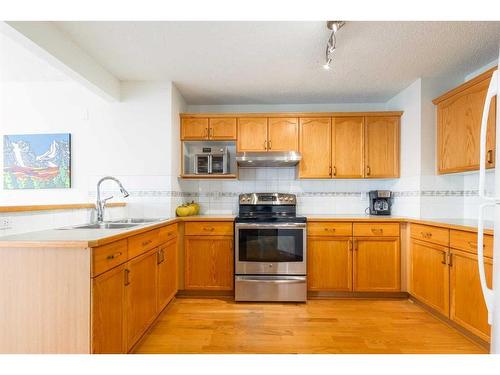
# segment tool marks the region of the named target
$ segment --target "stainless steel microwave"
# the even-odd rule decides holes
[[[195,154],[194,163],[195,163],[194,168],[195,174],[225,174],[229,173],[229,155],[227,147],[219,148],[207,147],[203,147],[201,153]]]

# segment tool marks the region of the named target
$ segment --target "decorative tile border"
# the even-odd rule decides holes
[[[194,192],[178,191],[156,190],[137,190],[135,191],[129,191],[131,197],[186,197],[195,198],[199,197],[218,198],[216,199],[225,198],[238,197],[238,195],[247,191],[242,191],[224,192],[220,191],[210,192]],[[409,191],[393,191],[393,198],[420,197],[479,197],[478,190],[411,190]],[[296,192],[297,197],[347,197],[360,198],[367,195],[368,192],[349,191],[339,192],[326,191],[322,192],[303,192]],[[119,191],[102,191],[103,196],[114,195],[119,195]],[[96,197],[96,191],[89,191],[89,197]],[[487,196],[493,196],[493,192],[487,192]]]

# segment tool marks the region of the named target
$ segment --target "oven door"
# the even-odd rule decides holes
[[[241,275],[271,274],[306,275],[306,223],[279,223],[275,224],[269,223],[236,223],[235,228],[235,273]]]

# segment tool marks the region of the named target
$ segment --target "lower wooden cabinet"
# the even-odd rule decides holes
[[[308,290],[315,291],[352,291],[352,238],[324,237],[308,237],[308,253],[307,268]]]
[[[177,239],[173,239],[164,244],[159,247],[157,255],[158,271],[157,275],[158,279],[157,285],[158,289],[158,311],[163,310],[177,292],[178,285],[177,282]]]
[[[233,236],[208,236],[185,236],[184,244],[185,246],[185,289],[206,290],[233,290],[234,275]]]
[[[354,237],[353,243],[353,290],[367,292],[393,292],[400,291],[401,282],[400,261],[400,242],[399,237],[395,238],[391,237],[370,237],[358,238]]]
[[[126,326],[125,317],[125,305],[124,301],[125,291],[125,263],[97,277],[92,280],[92,353],[111,354],[127,352],[124,331]]]
[[[448,317],[449,309],[449,273],[447,261],[448,257],[448,248],[443,246],[418,240],[412,239],[411,244],[410,256],[411,260],[410,275],[410,293],[418,299]]]
[[[142,335],[156,316],[157,308],[157,250],[154,249],[128,262],[126,271],[126,280],[125,284],[127,321],[127,338],[128,348],[130,349]]]
[[[451,249],[450,268],[450,297],[451,301],[450,312],[450,318],[468,330],[485,340],[489,342],[490,332],[490,327],[487,321],[487,310],[481,289],[476,255],[462,251]],[[491,289],[492,273],[492,260],[485,257],[485,269],[487,281]]]

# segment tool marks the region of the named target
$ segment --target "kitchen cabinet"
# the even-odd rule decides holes
[[[177,269],[178,265],[177,260],[177,239],[174,238],[159,247],[157,254],[157,262],[158,266],[157,275],[158,279],[157,283],[158,299],[157,297],[158,307],[158,311],[162,311],[177,293]]]
[[[448,317],[449,311],[449,278],[448,255],[448,248],[444,246],[411,238],[411,244],[410,257],[411,261],[410,274],[410,293],[418,299]]]
[[[395,292],[400,291],[400,244],[399,237],[354,237],[353,244],[353,290],[367,292]]]
[[[323,237],[315,236],[308,238],[308,259],[307,263],[308,273],[308,290],[313,291],[352,291],[352,238],[338,237]]]
[[[228,236],[186,236],[184,241],[185,245],[185,289],[206,290],[233,290],[233,271],[234,267],[233,260],[233,238]]]
[[[203,140],[208,139],[208,118],[181,118],[181,140]]]
[[[153,249],[129,261],[125,273],[126,314],[127,316],[127,336],[128,350],[132,347],[142,335],[155,318],[157,311],[157,249]]]
[[[226,117],[220,118],[197,118],[199,117],[191,118],[181,118],[181,140],[191,141],[202,140],[222,140],[220,141],[235,140],[237,137],[236,118],[230,118]]]
[[[336,117],[332,119],[332,174],[334,178],[363,178],[364,174],[364,117]]]
[[[369,116],[365,117],[364,146],[365,168],[364,178],[395,178],[399,177],[400,141],[400,116]]]
[[[490,327],[487,321],[487,310],[481,289],[476,255],[455,249],[451,249],[450,268],[450,297],[451,301],[450,312],[450,318],[454,321],[484,340],[489,342],[490,332]],[[485,257],[485,270],[487,282],[491,289],[492,273],[492,260]]]
[[[443,174],[475,170],[479,169],[480,130],[484,103],[491,76],[496,67],[469,81],[433,100],[433,102],[437,107],[437,165],[438,173]],[[495,98],[491,104],[488,120],[486,167],[491,168],[495,166],[495,153],[496,111]]]
[[[237,151],[242,152],[266,152],[268,148],[268,117],[263,118],[238,118],[238,128]]]
[[[317,179],[326,178],[331,178],[332,171],[331,164],[331,118],[300,118],[299,123],[299,147],[302,159],[299,165],[299,178],[313,178]]]
[[[208,139],[213,140],[219,140],[223,141],[236,140],[237,138],[237,118],[210,118],[209,121],[208,135]]]
[[[125,336],[126,321],[125,320],[125,263],[104,273],[92,280],[92,353],[113,354],[123,353],[127,351]]]
[[[299,151],[299,135],[298,118],[269,118],[268,123],[268,151]]]

